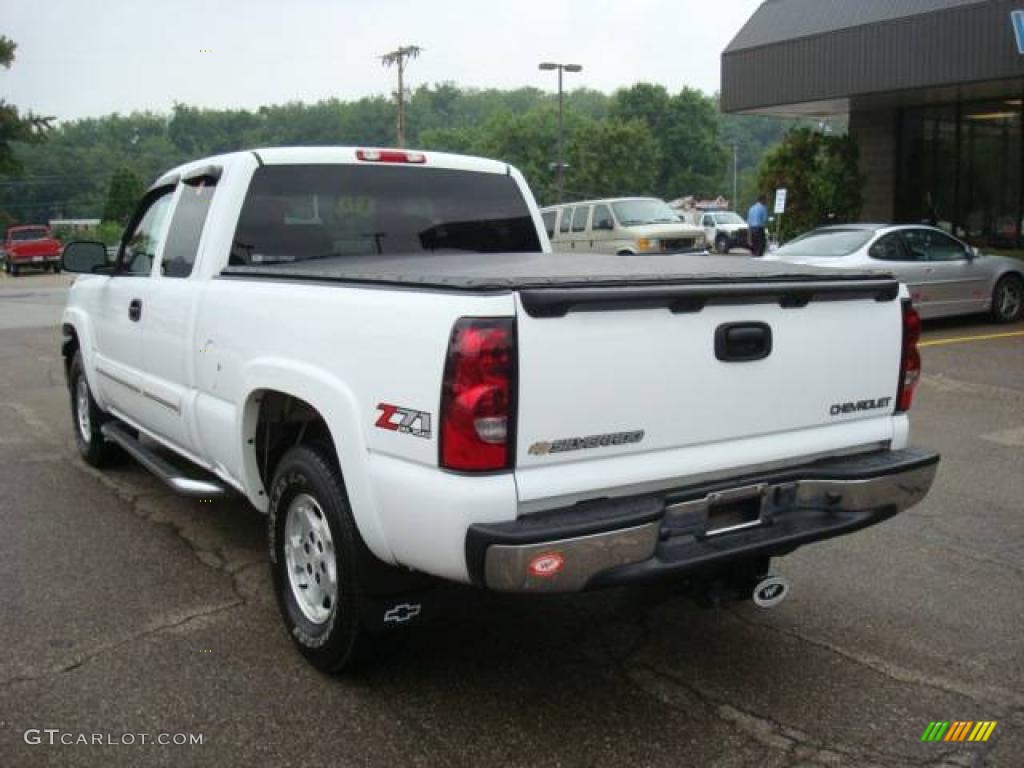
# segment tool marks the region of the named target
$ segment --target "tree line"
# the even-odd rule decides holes
[[[0,170],[0,226],[23,222],[43,222],[56,218],[96,218],[122,222],[142,190],[165,169],[197,157],[251,147],[285,145],[394,145],[395,103],[382,96],[348,101],[337,100],[264,106],[256,110],[198,108],[178,103],[169,114],[140,112],[66,121],[45,131],[46,142],[15,135],[8,143],[11,165]],[[582,88],[565,94],[566,199],[581,199],[600,196],[651,195],[668,199],[688,195],[732,197],[733,145],[737,148],[741,200],[755,195],[757,165],[765,150],[781,141],[791,121],[762,117],[721,115],[716,98],[687,87],[674,94],[661,86],[642,83],[609,94]],[[532,88],[478,90],[445,83],[416,88],[407,100],[407,144],[412,147],[474,154],[501,159],[521,168],[541,205],[555,202],[555,170],[558,135],[557,96]]]

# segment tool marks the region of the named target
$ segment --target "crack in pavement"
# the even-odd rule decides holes
[[[42,439],[37,442],[48,443],[68,459],[68,463],[92,477],[128,506],[129,512],[154,526],[169,529],[176,539],[184,543],[201,564],[228,576],[234,599],[210,608],[199,609],[169,620],[164,620],[120,639],[99,645],[80,653],[67,663],[50,668],[42,672],[16,676],[0,681],[0,688],[19,682],[36,680],[71,671],[99,656],[119,648],[135,640],[183,626],[192,621],[249,604],[251,596],[243,590],[242,575],[250,569],[266,563],[262,557],[241,558],[229,556],[227,545],[221,544],[210,548],[204,547],[188,526],[170,518],[163,517],[160,509],[154,506],[147,507],[148,502],[181,499],[170,492],[138,491],[115,478],[82,462],[73,443],[57,438],[47,423],[38,417],[31,407],[18,403],[0,403],[9,406]]]
[[[130,634],[117,640],[102,644],[74,656],[69,662],[51,667],[40,672],[16,675],[0,681],[0,688],[6,688],[22,682],[32,682],[73,671],[101,656],[135,641],[184,627],[194,621],[235,609],[245,604],[245,600],[235,600],[227,603],[192,611],[173,617],[167,617],[149,624],[141,630]]]
[[[944,693],[964,697],[977,704],[998,706],[1007,709],[1024,706],[1024,697],[1012,691],[987,686],[983,687],[964,686],[952,680],[930,676],[897,666],[882,658],[845,649],[827,640],[811,637],[793,630],[789,630],[751,619],[732,609],[726,609],[727,613],[741,623],[793,638],[826,650],[836,655],[870,669],[898,683],[928,687]]]
[[[649,613],[636,613],[629,625],[637,634],[628,640],[626,646],[617,651],[604,642],[607,626],[599,627],[597,633],[590,629],[589,639],[592,646],[595,640],[601,640],[597,652],[604,651],[606,661],[629,687],[642,696],[653,698],[660,703],[687,715],[716,720],[729,726],[749,741],[792,757],[794,762],[804,765],[835,765],[844,758],[852,758],[858,766],[866,768],[884,768],[902,763],[892,763],[890,758],[852,747],[828,747],[814,740],[810,735],[772,720],[740,709],[732,704],[717,700],[705,691],[687,684],[672,674],[637,659],[655,634],[649,622]],[[667,595],[646,608],[654,608],[679,595]]]
[[[792,757],[794,761],[806,764],[809,760],[826,765],[835,765],[845,758],[853,760],[856,765],[871,768],[904,765],[908,762],[905,756],[889,756],[848,745],[822,744],[805,732],[786,726],[775,720],[743,710],[731,704],[717,700],[706,692],[689,685],[670,673],[642,662],[627,660],[620,668],[627,682],[637,691],[652,697],[670,708],[692,715],[696,708],[705,716],[729,725],[750,741]]]
[[[598,626],[596,633],[591,629],[586,641],[591,650],[589,655],[601,657],[633,690],[685,714],[715,720],[730,725],[746,739],[790,757],[792,766],[833,766],[848,762],[861,766],[879,768],[912,764],[942,768],[962,768],[982,764],[985,755],[995,747],[995,741],[967,752],[958,746],[917,760],[907,756],[879,752],[853,745],[825,744],[804,732],[767,717],[744,710],[727,701],[717,699],[708,693],[682,680],[670,672],[638,659],[655,634],[649,623],[649,611],[674,597],[667,595],[640,610],[629,610],[630,616],[616,615],[617,622],[630,618],[628,626],[632,632],[621,632],[622,625],[616,625],[616,637],[608,636],[608,626]],[[787,632],[740,616],[727,608],[726,613],[741,622],[760,629],[767,629],[822,648],[904,685],[922,685],[935,688],[946,694],[963,696],[977,703],[984,703],[953,685],[945,686],[906,670],[892,668],[880,660],[861,658],[848,651],[797,633]]]

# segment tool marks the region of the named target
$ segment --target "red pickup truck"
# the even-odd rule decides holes
[[[7,231],[3,245],[5,271],[13,277],[18,275],[21,270],[27,267],[59,272],[61,268],[62,244],[52,234],[48,227],[40,225],[10,227]]]

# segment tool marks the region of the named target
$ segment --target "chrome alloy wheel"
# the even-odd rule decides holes
[[[84,375],[79,375],[75,388],[76,409],[77,423],[80,435],[85,443],[89,443],[92,438],[90,411],[90,396],[87,381]]]
[[[1019,317],[1021,310],[1022,302],[1024,302],[1024,288],[1020,280],[1007,279],[1002,282],[1001,289],[996,298],[997,310],[1001,317],[1010,319]]]
[[[336,605],[338,588],[335,548],[327,520],[318,502],[309,494],[301,493],[292,500],[286,513],[284,551],[290,587],[296,603],[304,616],[314,624],[322,624],[328,620]]]

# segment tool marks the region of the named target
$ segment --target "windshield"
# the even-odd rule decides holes
[[[655,199],[639,199],[618,202],[611,204],[619,223],[623,226],[657,223],[676,223],[681,221],[674,211],[663,201]]]
[[[13,241],[28,241],[48,238],[49,234],[45,228],[39,228],[25,229],[12,231],[9,238]]]
[[[821,230],[808,233],[780,248],[776,253],[781,256],[838,257],[849,255],[863,246],[869,241],[874,233],[869,230]]]
[[[526,203],[513,177],[501,174],[400,166],[327,165],[269,165],[256,170],[245,200],[229,258],[232,265],[299,261],[333,257],[451,251],[474,252],[540,252],[539,237]]]
[[[744,219],[735,212],[724,212],[722,213],[715,213],[714,216],[716,223],[722,225],[729,225],[736,224],[743,225],[746,223]]]

